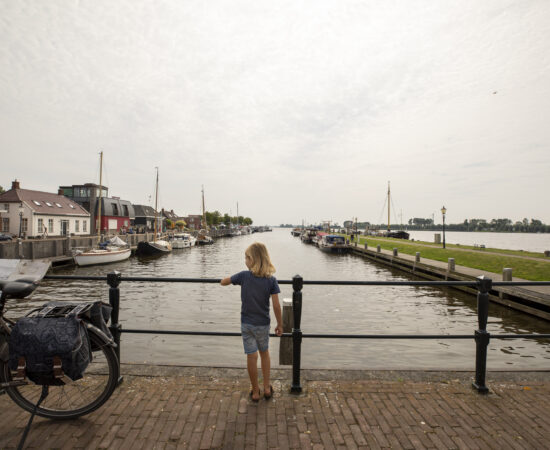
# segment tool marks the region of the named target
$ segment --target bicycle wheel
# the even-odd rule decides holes
[[[69,382],[62,386],[49,386],[49,394],[37,410],[37,415],[53,419],[71,419],[79,417],[94,411],[107,401],[115,389],[119,376],[119,370],[118,361],[113,348],[105,344],[103,340],[93,331],[89,331],[90,342],[93,349],[93,359],[82,378],[78,380]],[[6,391],[15,403],[31,413],[41,394],[42,386],[29,382],[28,385],[6,388]],[[5,381],[11,381],[16,372],[11,371],[6,363],[2,362],[0,376]]]

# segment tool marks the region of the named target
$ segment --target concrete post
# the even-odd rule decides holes
[[[398,256],[398,250],[397,248],[393,248],[393,256],[396,257]]]
[[[454,272],[455,270],[455,259],[453,258],[448,258],[448,272]]]
[[[381,253],[381,246],[379,245],[377,245],[377,252],[380,253]]]
[[[434,243],[437,244],[441,244],[441,234],[439,233],[435,233],[434,236]]]
[[[293,357],[293,352],[292,337],[280,337],[279,358],[279,365],[292,365]],[[292,299],[288,298],[284,298],[282,302],[283,333],[291,333],[293,326],[293,318]]]
[[[367,250],[368,249],[368,245],[366,241],[364,244],[364,249]]]
[[[503,268],[503,274],[502,281],[511,281],[513,280],[512,273],[513,272],[512,268]],[[502,299],[507,299],[508,297],[508,295],[503,293],[504,292],[499,292],[499,297]]]
[[[420,252],[416,252],[415,261],[415,262],[419,263],[417,262],[420,262]]]

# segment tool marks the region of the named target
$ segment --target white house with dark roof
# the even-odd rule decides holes
[[[90,214],[80,205],[61,194],[55,194],[39,191],[21,189],[19,181],[15,180],[11,189],[0,195],[0,221],[1,231],[17,236],[21,235],[26,237],[48,235],[48,236],[85,235],[90,234]]]

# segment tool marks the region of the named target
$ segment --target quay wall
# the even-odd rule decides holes
[[[396,252],[366,249],[352,244],[351,249],[352,253],[369,259],[386,266],[403,271],[411,275],[430,280],[467,281],[475,280],[478,275],[489,275],[493,281],[508,281],[499,279],[499,274],[488,274],[473,269],[457,268],[453,264],[447,264],[423,258],[418,262],[415,257],[408,255],[399,256]],[[494,286],[490,292],[489,299],[494,302],[550,321],[550,294],[520,287]],[[477,289],[463,286],[454,286],[453,289],[458,289],[473,295],[477,295]]]
[[[0,242],[0,259],[49,259],[53,264],[72,260],[73,250],[84,249],[90,248],[97,244],[98,236],[72,236],[68,237],[55,237],[43,239],[18,239],[6,242]],[[133,251],[136,249],[139,242],[153,240],[153,233],[146,233],[142,234],[133,234],[119,235],[120,238],[129,244]],[[230,236],[229,230],[217,230],[209,233],[214,238],[220,238]],[[171,233],[167,233],[162,237],[168,237]],[[195,232],[190,233],[196,236],[199,232]]]

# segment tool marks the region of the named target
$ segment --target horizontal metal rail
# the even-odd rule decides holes
[[[363,281],[321,280],[304,280],[303,285],[338,285],[361,286],[463,286],[478,287],[478,282],[474,280],[470,281]],[[192,283],[200,283],[213,284],[220,283],[222,279],[216,278],[191,278],[169,277],[143,277],[121,276],[119,281],[132,282]],[[492,282],[492,286],[550,286],[550,281],[503,281],[501,282]],[[107,281],[107,276],[82,276],[60,275],[46,275],[44,279],[103,281]],[[280,284],[292,284],[293,280],[276,280]]]
[[[475,334],[444,335],[433,335],[429,334],[423,335],[395,334],[326,334],[303,333],[302,338],[357,339],[475,339]],[[121,333],[146,334],[186,335],[203,336],[230,336],[237,337],[242,335],[238,332],[219,332],[197,331],[164,330],[152,329],[121,329]],[[539,338],[544,339],[550,339],[550,334],[491,334],[491,339],[513,339],[526,338],[535,339]],[[286,337],[291,338],[293,333],[283,333],[280,337]],[[269,337],[279,337],[272,333]]]

